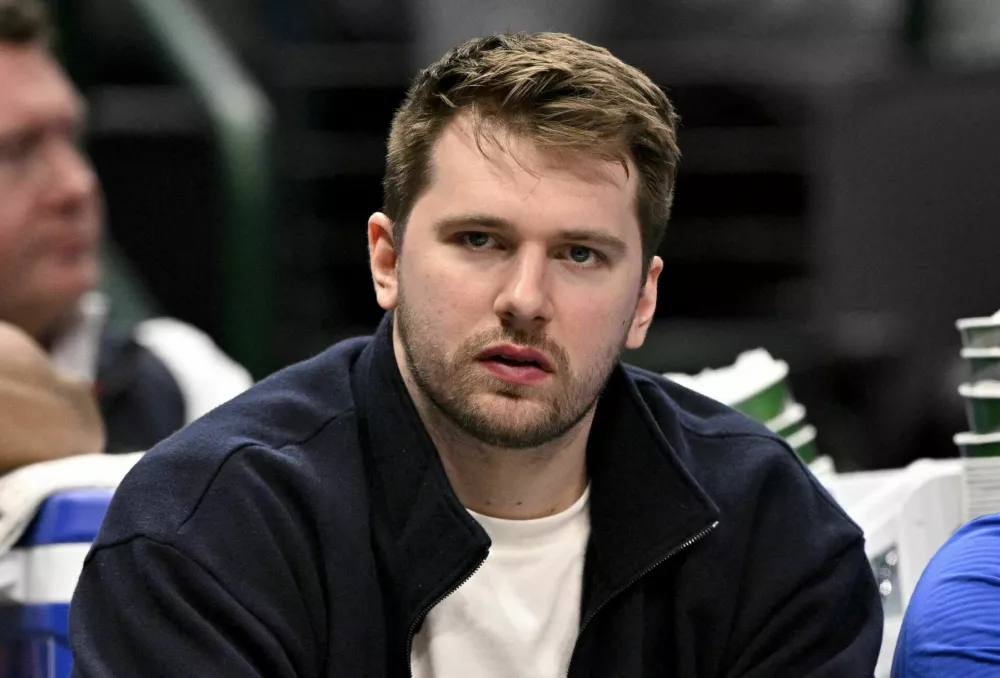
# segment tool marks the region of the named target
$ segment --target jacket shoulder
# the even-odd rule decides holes
[[[138,536],[152,536],[169,541],[196,512],[204,498],[225,484],[225,491],[237,494],[255,491],[264,495],[290,492],[308,496],[319,493],[317,486],[325,478],[360,474],[360,458],[351,381],[352,365],[363,345],[340,344],[315,357],[274,374],[152,448],[130,472],[116,492],[97,541],[99,546],[119,542]]]
[[[627,370],[669,445],[695,479],[710,495],[722,511],[744,512],[746,506],[758,506],[763,502],[783,511],[806,505],[816,507],[818,520],[830,520],[843,526],[848,533],[857,536],[862,532],[799,458],[783,438],[763,425],[730,407],[689,389],[662,376],[636,367],[628,366]]]

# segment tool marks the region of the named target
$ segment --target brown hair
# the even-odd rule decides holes
[[[0,0],[0,43],[19,45],[48,45],[52,36],[52,29],[47,8],[40,0]]]
[[[405,224],[414,203],[430,181],[432,149],[445,125],[460,111],[474,115],[477,142],[490,133],[488,123],[499,122],[506,131],[532,140],[545,149],[579,152],[622,163],[627,172],[630,158],[639,172],[635,207],[641,230],[644,269],[660,245],[669,216],[679,155],[676,139],[677,115],[664,93],[641,71],[620,61],[609,52],[563,33],[518,34],[497,35],[470,40],[455,48],[417,75],[393,120],[389,136],[384,181],[384,211],[393,221],[397,250],[401,244]]]

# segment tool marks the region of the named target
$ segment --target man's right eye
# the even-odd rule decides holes
[[[0,143],[0,161],[11,163],[21,162],[27,159],[39,145],[40,140],[35,135],[26,135]]]
[[[462,234],[462,242],[467,246],[474,249],[482,249],[490,245],[492,241],[492,236],[486,233],[480,232],[470,232]]]

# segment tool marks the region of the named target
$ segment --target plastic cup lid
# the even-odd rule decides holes
[[[956,325],[959,330],[971,328],[990,327],[1000,327],[1000,311],[992,316],[986,317],[963,318],[956,321]]]
[[[817,432],[814,426],[810,425],[807,425],[787,438],[786,441],[791,447],[796,449],[813,442],[816,438]]]
[[[1000,381],[987,380],[969,384],[968,383],[959,385],[958,390],[961,396],[965,398],[996,398],[1000,399]]]
[[[1000,431],[984,434],[980,434],[969,432],[964,432],[956,434],[953,439],[955,444],[959,446],[967,446],[993,444],[1000,443]]]
[[[961,351],[961,357],[964,359],[987,358],[996,358],[1000,359],[1000,347],[996,348],[963,348]]]
[[[806,417],[806,408],[801,403],[793,402],[788,404],[778,416],[766,422],[766,426],[773,431],[779,431],[796,424],[800,423]]]

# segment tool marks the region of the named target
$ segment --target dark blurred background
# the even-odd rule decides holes
[[[792,386],[819,431],[820,445],[843,470],[897,466],[920,457],[954,455],[951,435],[966,426],[956,386],[963,378],[955,319],[994,313],[1000,304],[1000,3],[987,0],[471,0],[53,0],[61,26],[60,52],[91,104],[89,148],[108,195],[110,236],[159,311],[198,324],[259,377],[347,336],[370,332],[380,319],[366,262],[366,219],[380,207],[384,143],[390,119],[415,71],[466,37],[502,30],[563,30],[603,45],[642,69],[668,91],[684,120],[679,140],[684,154],[672,223],[660,254],[666,261],[657,320],[646,346],[628,359],[656,371],[694,371],[731,362],[740,351],[761,346],[791,364]]]

